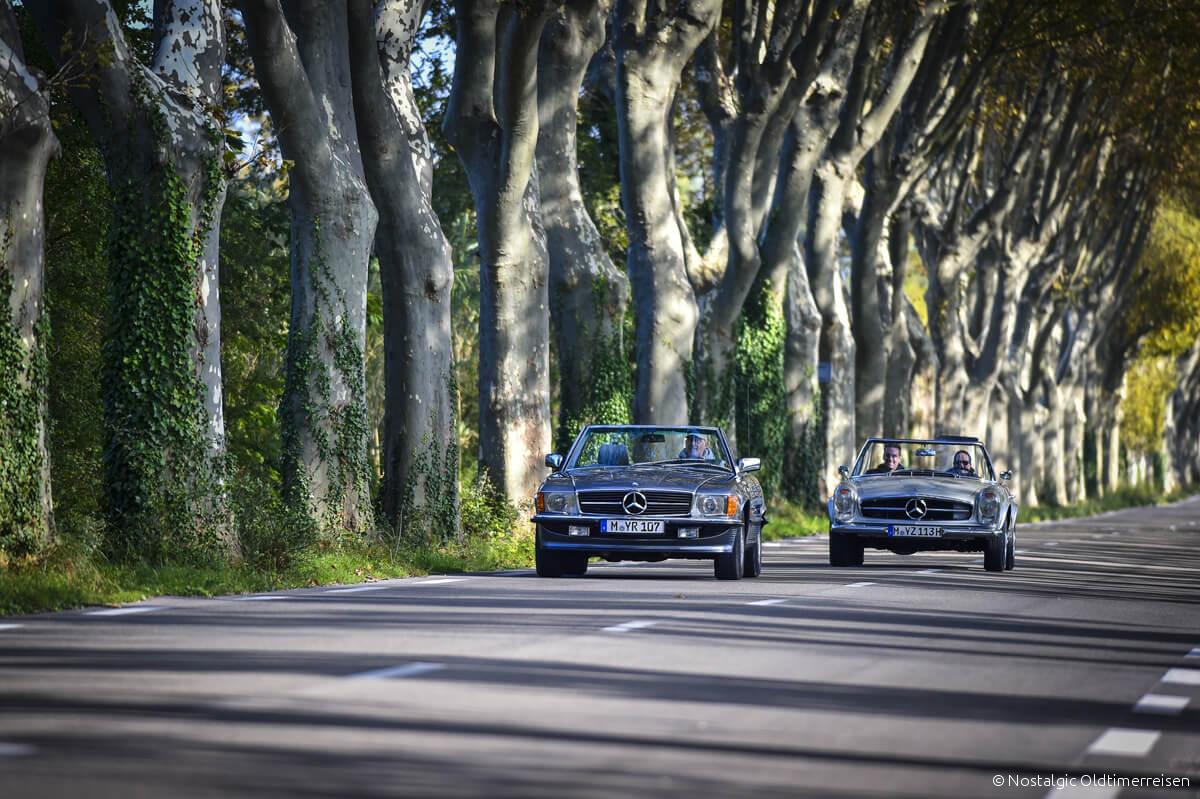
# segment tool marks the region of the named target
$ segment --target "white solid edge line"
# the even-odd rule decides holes
[[[753,606],[765,606],[781,604],[787,601],[788,599],[776,598],[774,599],[768,599],[750,602],[746,604]]]
[[[1047,793],[1044,799],[1116,799],[1120,794],[1121,788],[1117,786],[1077,785],[1059,786]]]
[[[842,587],[852,588],[865,587],[877,585],[877,583],[873,582],[858,582],[854,583],[848,584]]]
[[[32,745],[19,743],[13,743],[0,741],[0,757],[15,757],[31,755],[36,752],[36,748]]]
[[[917,573],[922,574],[936,574],[941,572],[941,569],[933,568],[929,569],[919,570]]]
[[[101,610],[87,611],[85,615],[98,616],[111,616],[124,615],[162,610],[164,606],[134,606],[130,607],[110,608]]]
[[[603,631],[608,632],[615,632],[622,633],[634,630],[646,628],[657,624],[658,620],[636,620],[604,628]]]
[[[1165,683],[1171,683],[1185,685],[1200,685],[1200,669],[1178,668],[1172,668],[1167,671],[1160,680]]]
[[[446,668],[443,664],[427,662],[415,662],[351,675],[349,679],[385,679],[415,676],[421,674],[440,670]]]
[[[1147,693],[1138,700],[1134,707],[1134,711],[1140,713],[1164,715],[1178,715],[1183,711],[1190,701],[1190,697]]]
[[[1189,653],[1185,655],[1185,659],[1200,659],[1200,647],[1195,647],[1189,651]]]
[[[444,578],[427,580],[423,580],[419,582],[407,583],[407,585],[432,585],[450,583],[463,581],[469,578],[460,577],[458,578]]]
[[[8,630],[15,629],[25,626],[21,624],[13,624],[0,624],[0,630]]]
[[[1134,757],[1147,756],[1161,736],[1161,732],[1157,731],[1125,728],[1109,728],[1098,738],[1090,744],[1086,750],[1087,754],[1107,754]]]
[[[234,597],[232,601],[265,601],[284,600],[288,598],[288,597],[276,595],[253,595],[251,596],[244,596]]]
[[[347,588],[325,590],[321,593],[328,594],[333,594],[352,593],[368,591],[381,590],[390,587],[386,585],[371,585],[367,586],[362,586]]]
[[[1149,564],[1124,563],[1051,557],[1039,557],[1027,554],[1026,561],[1044,561],[1049,563],[1068,564],[1114,567],[1124,570],[1134,569],[1139,570],[1148,570],[1178,572],[1200,573],[1200,568],[1192,567],[1183,567]],[[1017,552],[1026,552],[1024,549]]]

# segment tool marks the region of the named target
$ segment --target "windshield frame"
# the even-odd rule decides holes
[[[586,471],[601,468],[636,468],[659,465],[666,466],[700,466],[719,469],[724,472],[736,473],[736,464],[732,451],[721,429],[716,427],[692,425],[589,425],[579,433],[568,452],[564,462],[563,471],[582,470]],[[717,454],[721,456],[724,462],[703,460],[689,460],[674,458],[618,466],[595,464],[580,466],[576,464],[590,435],[598,433],[615,432],[659,431],[665,433],[686,433],[693,430],[698,431],[716,443]]]
[[[979,439],[959,438],[928,438],[914,439],[873,437],[864,442],[855,461],[850,477],[854,479],[861,478],[888,476],[889,473],[868,474],[867,470],[872,466],[866,461],[876,445],[898,444],[901,449],[919,447],[924,445],[938,449],[953,447],[956,451],[960,449],[975,450],[982,456],[976,460],[976,476],[952,475],[948,470],[930,469],[910,464],[899,471],[906,472],[914,470],[918,472],[932,471],[934,476],[953,477],[957,479],[977,479],[983,482],[996,482],[996,472],[987,447]],[[987,468],[982,470],[977,467],[983,463]]]

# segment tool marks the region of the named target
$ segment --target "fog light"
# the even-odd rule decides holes
[[[569,536],[589,536],[589,526],[569,525]]]
[[[693,539],[698,538],[699,532],[699,527],[683,527],[678,530],[678,538]]]

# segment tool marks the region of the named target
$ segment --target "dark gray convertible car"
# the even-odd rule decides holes
[[[547,454],[545,462],[553,471],[536,494],[536,563],[538,576],[584,575],[591,557],[608,560],[659,561],[669,558],[712,559],[717,579],[735,580],[760,575],[762,567],[761,531],[766,522],[763,494],[758,480],[750,473],[761,468],[758,458],[735,460],[724,435],[717,427],[619,426],[589,426],[582,430],[566,455]]]
[[[1006,484],[1012,475],[1007,471],[996,476],[988,449],[977,438],[958,436],[945,436],[933,439],[899,439],[871,438],[864,444],[852,469],[842,465],[843,480],[835,489],[827,504],[830,522],[829,559],[832,566],[862,566],[865,548],[876,548],[902,554],[931,550],[954,550],[962,552],[983,552],[986,571],[1013,569],[1018,503]]]

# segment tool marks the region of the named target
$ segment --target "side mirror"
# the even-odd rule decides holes
[[[563,456],[560,454],[553,453],[545,455],[545,465],[556,472],[560,470],[564,460]]]
[[[850,473],[849,467],[845,465],[838,466],[838,471],[844,479],[848,478]]]
[[[1011,480],[1013,473],[1010,469],[1005,471],[1001,472],[999,476],[1001,480],[1006,481]]]
[[[758,471],[761,467],[761,460],[758,458],[740,458],[737,463],[737,471],[740,473]]]

